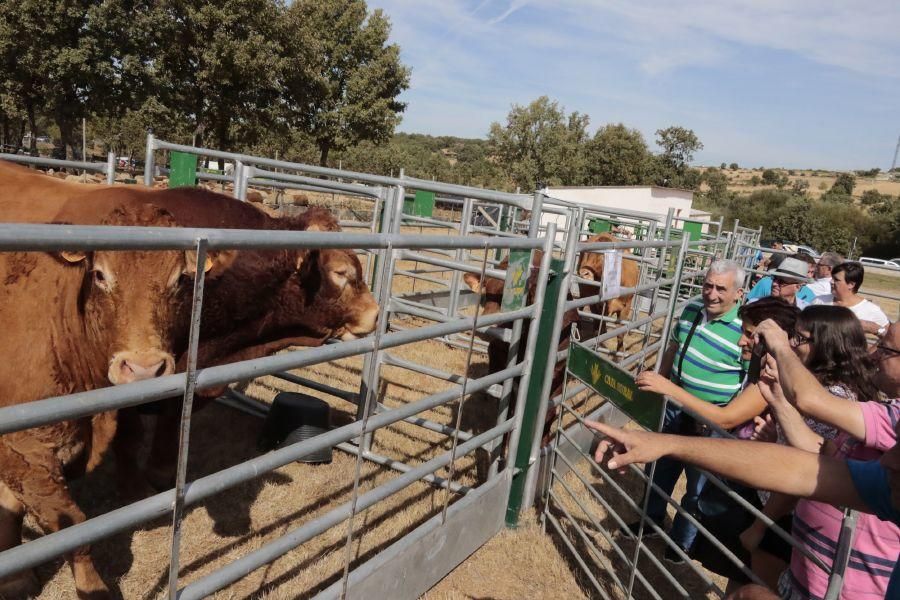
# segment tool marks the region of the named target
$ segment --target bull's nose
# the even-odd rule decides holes
[[[174,359],[170,354],[159,351],[150,351],[152,352],[140,353],[127,352],[117,354],[111,362],[108,374],[109,380],[115,385],[159,377],[174,372]]]

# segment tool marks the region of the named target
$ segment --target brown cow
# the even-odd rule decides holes
[[[333,337],[349,340],[368,334],[375,329],[378,306],[364,282],[362,265],[353,250],[314,249],[308,250],[261,251],[243,250],[236,253],[227,272],[207,286],[202,313],[198,366],[205,367],[266,356],[291,346],[316,346]],[[171,210],[180,225],[195,227],[328,231],[338,231],[340,226],[328,210],[313,207],[297,217],[272,218],[253,205],[202,189],[178,188],[151,192],[152,201]],[[147,475],[155,488],[171,487],[177,439],[177,411],[166,408],[157,427]],[[198,392],[203,398],[214,398],[224,392],[225,385]],[[134,446],[126,441],[120,450],[127,452]],[[186,349],[186,338],[178,348]],[[138,419],[128,422],[137,428]],[[184,355],[178,363],[183,367]],[[123,437],[130,440],[135,433]]]
[[[608,317],[614,316],[619,321],[631,312],[634,295],[629,293],[604,302],[600,302],[590,307],[592,313]],[[604,257],[602,253],[594,252],[583,252],[579,260],[578,273],[581,278],[597,282],[602,282],[604,267]],[[620,286],[631,288],[637,286],[639,278],[639,268],[635,261],[623,257],[620,276]],[[600,295],[600,288],[585,284],[579,284],[581,298]],[[602,233],[589,238],[587,242],[610,242],[623,241],[608,233]],[[621,353],[624,348],[625,334],[620,334],[617,338],[617,352]],[[600,326],[598,335],[603,335],[607,328],[607,320],[602,320]],[[624,250],[623,254],[631,255],[631,250]]]
[[[192,275],[194,261],[184,252],[98,251],[94,252],[4,253],[0,258],[0,278],[3,282],[3,296],[0,302],[0,329],[5,333],[0,358],[0,406],[19,404],[44,398],[171,374],[174,370],[172,343],[178,311],[188,304],[192,285],[186,275]],[[0,435],[0,550],[20,543],[22,516],[28,510],[45,531],[51,532],[85,520],[85,516],[68,494],[65,473],[94,469],[115,432],[115,413],[104,413],[91,417]],[[101,598],[108,590],[92,564],[88,546],[67,555],[80,598]],[[172,216],[157,207],[143,205],[127,211],[118,206],[99,221],[111,225],[174,226]],[[21,591],[32,582],[28,572],[3,581],[3,592]],[[68,218],[66,211],[59,211],[60,221]]]
[[[265,355],[295,344],[318,344],[328,337],[337,336],[347,339],[369,333],[374,328],[378,307],[362,281],[362,268],[353,251],[334,250],[258,252],[242,250],[218,255],[217,265],[234,267],[236,276],[226,280],[211,278],[207,283],[201,332],[200,365],[205,366]],[[273,219],[251,206],[221,195],[189,189],[152,191],[137,187],[87,186],[58,181],[17,166],[0,163],[0,172],[4,185],[0,190],[0,221],[36,222],[45,219],[61,206],[68,210],[67,221],[87,225],[97,222],[98,207],[111,202],[120,202],[131,209],[152,200],[164,205],[175,215],[177,224],[185,226],[336,230],[337,223],[328,211],[314,210],[295,220]],[[186,345],[186,330],[179,333],[176,344],[182,353]],[[5,193],[11,189],[16,191],[14,198]]]
[[[294,345],[317,346],[332,336],[350,340],[374,331],[378,307],[363,280],[361,263],[352,250],[315,250],[269,251],[244,250],[220,253],[220,261],[229,267],[220,278],[206,282],[197,366],[204,367],[265,356]],[[208,190],[192,188],[153,190],[137,186],[87,186],[53,179],[25,168],[0,161],[0,175],[6,185],[0,188],[0,220],[32,222],[55,212],[49,207],[67,206],[71,223],[88,224],[96,223],[96,206],[115,201],[130,206],[150,202],[171,212],[179,226],[221,228],[339,231],[339,225],[329,211],[315,207],[295,218],[273,218],[257,207]],[[117,437],[117,456],[122,456],[120,475],[124,489],[131,496],[141,487],[132,459],[139,421],[130,409],[120,413],[119,428],[124,432]],[[167,487],[171,482],[172,453],[176,447],[175,427],[160,424],[148,474],[155,487]],[[184,369],[188,326],[187,319],[180,326],[182,336],[175,341],[179,370]],[[223,393],[225,386],[199,391],[202,397],[213,398]],[[169,408],[163,415],[172,420],[176,412]],[[5,193],[14,189],[15,197]]]
[[[462,277],[473,292],[480,294],[481,314],[488,315],[500,312],[504,285],[502,280],[487,276],[481,286],[479,274],[467,273]],[[494,373],[505,369],[508,363],[509,343],[492,338],[488,348],[489,372]],[[563,351],[569,348],[571,325],[578,321],[577,310],[567,310],[563,316],[563,323],[557,343],[556,351]],[[527,280],[527,303],[533,303],[537,284],[537,274],[543,255],[542,250],[533,251],[531,271]],[[562,392],[565,372],[565,361],[558,361],[554,368],[549,401]],[[518,351],[518,361],[524,360],[528,336],[528,324],[524,323]],[[547,412],[543,433],[543,444],[548,443],[550,426],[557,413],[555,407]],[[497,267],[504,270],[508,268],[508,258],[504,258]],[[542,352],[549,349],[536,349]],[[509,328],[511,323],[503,326]]]

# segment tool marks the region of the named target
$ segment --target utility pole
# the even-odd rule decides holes
[[[888,173],[890,178],[892,172],[893,172],[897,165],[898,155],[900,152],[900,136],[898,136],[898,141],[896,146],[894,155],[891,167]]]

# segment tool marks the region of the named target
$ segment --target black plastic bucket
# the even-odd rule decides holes
[[[330,406],[321,399],[302,393],[281,392],[274,398],[258,441],[259,450],[268,451],[313,438],[330,430]],[[327,447],[299,458],[298,462],[317,464],[331,463],[332,457],[332,447]]]

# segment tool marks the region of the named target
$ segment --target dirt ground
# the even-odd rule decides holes
[[[356,458],[336,450],[331,464],[314,466],[295,462],[255,481],[231,489],[187,510],[183,529],[181,585],[189,583],[351,499]],[[534,515],[526,515],[519,529],[503,531],[423,596],[430,599],[594,598],[597,594],[560,539],[544,534]],[[344,567],[346,526],[340,524],[216,594],[214,598],[275,600],[311,597],[340,579]],[[122,598],[148,600],[165,597],[169,542],[169,519],[163,519],[99,542],[93,548],[99,570]],[[194,479],[257,456],[256,441],[263,425],[260,419],[218,404],[194,414],[188,480]],[[352,548],[351,568],[364,562],[440,511],[447,493],[420,482],[357,516]],[[410,465],[418,465],[451,448],[447,437],[404,422],[377,433],[373,450]],[[447,382],[389,366],[383,368],[379,399],[388,407],[405,404],[450,387]],[[98,472],[73,484],[73,494],[91,517],[123,505],[116,493],[111,459]],[[391,350],[394,355],[461,375],[466,372],[466,351],[435,341],[426,341]],[[351,392],[358,391],[362,358],[356,357],[293,371],[298,375]],[[69,569],[59,560],[37,568],[41,599],[67,599],[75,596]],[[487,430],[496,420],[497,403],[482,393],[467,399],[461,414],[462,429],[476,432]],[[247,395],[269,402],[281,391],[311,391],[273,377],[262,377],[246,385]],[[486,464],[484,453],[457,459],[455,482],[477,486]],[[397,476],[395,471],[363,461],[360,493]],[[341,426],[355,419],[356,405],[317,393],[332,406],[332,425]],[[565,480],[602,524],[609,525],[609,517],[571,473]],[[397,276],[392,287],[395,293],[436,289],[439,285]],[[438,423],[455,424],[458,408],[452,404],[421,415]],[[697,597],[704,595],[702,585],[687,567],[680,567],[675,576]],[[602,550],[609,550],[607,544],[575,506],[566,504]],[[487,357],[476,352],[468,369],[471,378],[487,374]],[[575,401],[579,413],[590,412],[601,403],[598,397],[582,393]],[[891,281],[872,278],[867,288],[897,292]],[[592,571],[614,598],[618,593],[598,565]],[[603,481],[582,464],[588,484],[605,493]],[[365,217],[365,206],[350,203],[345,218]],[[639,334],[626,337],[626,346],[634,350],[642,343]],[[638,482],[623,482],[634,498],[641,494]],[[415,328],[424,322],[407,318],[402,326]],[[328,198],[311,195],[310,204],[327,203]],[[400,269],[423,268],[421,264],[402,262]],[[28,520],[29,536],[37,536],[34,524]],[[667,586],[660,576],[653,585]],[[565,415],[564,426],[574,419]]]
[[[351,499],[356,458],[335,450],[331,464],[314,466],[294,462],[251,483],[228,490],[186,511],[182,537],[180,586],[190,582]],[[571,597],[584,596],[563,556],[533,522],[499,536],[427,595],[436,598],[550,598],[562,589]],[[340,579],[344,568],[346,525],[339,525],[216,594],[215,598],[308,598]],[[169,519],[160,520],[96,543],[92,548],[100,572],[122,598],[147,600],[165,597],[169,542]],[[189,481],[259,455],[255,445],[263,424],[258,418],[215,403],[194,415],[188,477]],[[447,493],[420,482],[357,516],[351,567],[361,564],[440,511]],[[376,433],[374,451],[411,465],[419,464],[451,448],[447,437],[404,422]],[[447,382],[386,365],[378,398],[387,406],[402,405],[451,386]],[[112,457],[96,473],[73,484],[73,495],[91,517],[124,505],[116,494]],[[433,340],[390,350],[396,356],[462,375],[466,372],[466,351]],[[293,371],[299,375],[348,391],[358,391],[362,359],[356,357]],[[75,592],[69,569],[59,560],[37,568],[41,599],[72,598]],[[497,402],[481,393],[467,399],[460,417],[463,430],[482,432],[496,422]],[[482,452],[457,459],[454,481],[471,486],[479,484],[488,460]],[[246,394],[268,402],[281,391],[311,391],[273,377],[262,377],[246,386]],[[360,493],[397,476],[395,471],[364,461]],[[320,394],[331,406],[334,427],[353,421],[356,405]],[[421,415],[442,424],[454,424],[458,407],[451,404]],[[476,353],[469,368],[471,378],[487,374],[486,356]],[[396,277],[395,292],[412,290],[409,278]],[[27,520],[28,537],[39,535],[32,521]],[[403,327],[423,325],[421,320],[406,319]],[[437,285],[417,281],[417,291]],[[485,577],[473,578],[471,573],[483,573]]]

